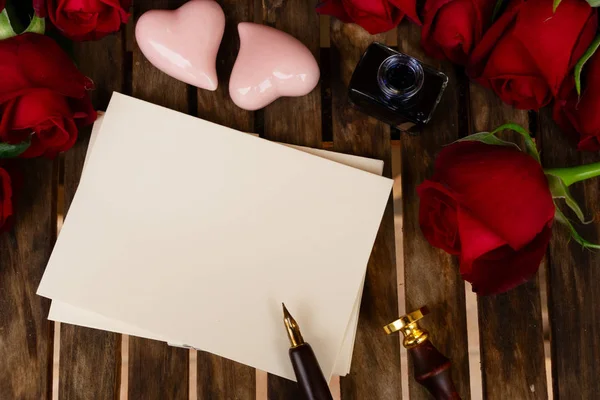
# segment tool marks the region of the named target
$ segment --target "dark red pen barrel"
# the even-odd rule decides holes
[[[318,363],[317,359],[312,349],[309,344],[305,343],[294,348],[290,348],[289,353],[298,383],[299,388],[306,400],[332,400],[332,396],[325,378]]]

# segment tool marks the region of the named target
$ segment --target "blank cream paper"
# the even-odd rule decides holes
[[[52,301],[48,318],[55,321],[130,335],[156,340],[165,341],[173,345],[182,346],[176,339],[162,338],[152,333],[116,320],[107,318],[95,313],[81,309],[59,301]],[[333,373],[342,376],[346,375],[350,372],[351,362],[353,352],[362,294],[362,285],[361,285],[344,338],[341,350],[336,360]],[[383,175],[383,161],[328,151],[319,149],[314,149],[300,146],[286,145],[302,151],[331,160],[378,175]],[[99,115],[92,129],[90,140],[83,167],[85,171],[85,166],[94,146],[95,141],[103,121],[103,115]]]
[[[141,330],[143,336],[182,343],[291,379],[295,378],[287,356],[288,343],[282,332],[281,304],[284,300],[310,339],[326,376],[331,376],[362,287],[366,266],[391,187],[391,180],[356,169],[115,93],[88,161],[84,175],[37,293],[73,307],[115,321]]]

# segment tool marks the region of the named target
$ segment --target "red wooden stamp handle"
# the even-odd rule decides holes
[[[460,400],[460,397],[456,389],[451,376],[451,361],[437,350],[433,344],[427,339],[414,347],[408,349],[408,353],[411,354],[414,368],[414,376],[417,382],[426,387],[436,400]]]

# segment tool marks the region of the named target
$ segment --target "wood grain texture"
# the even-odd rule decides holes
[[[548,293],[551,336],[553,390],[555,399],[600,399],[600,381],[598,373],[600,369],[600,313],[598,312],[600,295],[600,252],[585,250],[571,238],[567,229],[559,224],[555,224],[550,245],[548,268]],[[542,162],[545,167],[567,167],[600,161],[600,154],[579,152],[551,120],[550,110],[541,110],[539,123],[542,147]],[[600,210],[600,178],[594,178],[587,181],[574,184],[570,189],[588,219],[594,217],[595,223],[587,225],[576,224],[576,228],[583,237],[594,243],[600,243],[600,228],[598,211]],[[572,221],[577,221],[576,216],[562,204],[561,208]]]
[[[321,97],[320,84],[312,92],[305,96],[292,98],[286,97],[279,99],[264,109],[264,136],[271,140],[312,147],[321,147],[322,140],[321,111]],[[317,2],[313,0],[263,0],[262,17],[263,23],[288,33],[298,39],[308,47],[319,62],[320,56],[320,41],[319,18],[314,9]]]
[[[135,337],[131,337],[129,343],[129,385],[128,392],[130,400],[189,399],[189,350],[169,346],[165,343]],[[190,110],[189,97],[190,92],[196,98],[195,91],[190,90],[186,84],[168,76],[151,65],[145,58],[136,43],[133,48],[132,92],[135,97],[169,108],[186,113],[191,111],[195,115],[196,109]],[[134,2],[134,17],[136,22],[141,14],[150,9],[174,9],[184,4],[186,0],[149,0]]]
[[[134,337],[130,337],[129,344],[129,375],[128,400],[161,400],[165,399],[184,400],[189,399],[189,351],[185,349],[172,347],[162,342]]]
[[[206,352],[198,351],[197,372],[197,400],[212,400],[229,399],[242,400],[255,398],[256,390],[256,374],[255,369],[249,367],[238,363]]]
[[[121,361],[121,336],[114,333],[65,324],[61,324],[59,390],[59,399],[117,399],[119,394]],[[96,109],[105,111],[113,91],[123,91],[125,74],[123,61],[124,53],[123,34],[117,34],[105,38],[99,41],[78,43],[74,46],[74,55],[80,70],[94,81],[96,88],[91,94],[93,103]],[[91,126],[81,130],[75,146],[64,155],[64,205],[63,216],[67,213],[78,186],[91,132]]]
[[[263,112],[264,118],[264,137],[270,140],[312,147],[320,148],[322,142],[321,109],[320,84],[309,95],[291,98],[280,98],[265,108]],[[263,0],[260,15],[263,23],[288,33],[304,43],[318,60],[320,55],[320,43],[319,19],[314,9],[317,1],[311,0]],[[269,374],[267,382],[268,399],[301,399],[299,390],[294,382]],[[309,343],[311,338],[306,338]]]
[[[484,397],[488,399],[546,399],[547,395],[540,292],[537,276],[533,280],[506,293],[494,296],[478,297],[478,308],[480,340],[481,365]],[[491,130],[499,125],[509,122],[514,122],[528,128],[529,122],[527,112],[517,110],[502,103],[494,93],[472,83],[470,89],[471,97],[472,133]],[[506,140],[521,141],[520,137],[514,134],[502,136]]]
[[[0,361],[0,399],[50,399],[53,338],[53,324],[47,320],[50,301],[35,294],[51,252],[56,235],[57,162],[45,159],[16,160],[11,167],[22,173],[22,187],[12,196],[16,222],[11,230],[0,235]]]
[[[252,132],[254,128],[254,113],[240,109],[231,100],[228,89],[229,79],[234,62],[239,49],[239,38],[237,34],[237,23],[245,21],[252,21],[254,13],[253,0],[219,0],[226,17],[226,26],[224,35],[217,59],[219,83],[218,89],[213,92],[201,89],[197,89],[198,103],[198,117],[245,132]],[[235,400],[254,399],[256,393],[255,370],[245,365],[202,351],[197,352],[197,399],[202,400],[237,399]]]
[[[470,388],[464,283],[460,276],[456,259],[439,249],[432,247],[422,235],[419,224],[419,200],[416,190],[417,186],[432,174],[435,157],[442,147],[456,140],[460,135],[459,105],[461,101],[458,78],[454,68],[450,63],[440,62],[425,55],[419,44],[421,30],[415,25],[402,24],[398,31],[398,45],[400,50],[448,74],[449,82],[441,101],[429,125],[421,131],[419,136],[401,135],[403,230],[405,281],[406,311],[410,312],[427,304],[432,313],[423,320],[422,326],[429,330],[431,340],[438,350],[452,361],[452,377],[460,396],[464,399],[470,398]],[[429,399],[429,393],[412,378],[414,371],[413,363],[409,361],[409,388],[411,399]]]
[[[203,119],[246,132],[252,132],[254,127],[254,113],[240,109],[234,104],[229,95],[229,80],[234,63],[239,50],[239,37],[237,31],[237,23],[253,21],[254,8],[253,0],[218,0],[226,16],[226,27],[217,58],[217,65],[219,84],[217,90],[213,92],[201,89],[197,89],[198,99],[198,116]]]
[[[400,367],[400,344],[397,336],[386,336],[382,327],[398,317],[398,302],[393,213],[392,200],[390,196],[369,261],[359,317],[359,321],[350,374],[340,379],[341,399],[398,399],[402,398]],[[390,130],[388,126],[352,108],[347,95],[347,89],[352,73],[362,54],[373,40],[384,40],[382,36],[370,36],[357,25],[343,24],[336,20],[332,20],[331,31],[332,80],[331,85],[332,94],[333,138],[333,150],[342,152],[384,160],[384,176],[391,177],[391,153]]]

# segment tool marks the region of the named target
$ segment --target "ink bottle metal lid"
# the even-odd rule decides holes
[[[388,98],[398,100],[405,103],[419,93],[423,86],[424,78],[424,72],[420,63],[415,59],[402,54],[397,54],[388,57],[383,61],[379,67],[377,75],[377,81],[381,90],[383,95]]]

